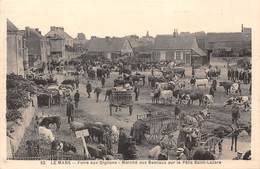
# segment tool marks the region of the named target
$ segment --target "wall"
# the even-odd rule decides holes
[[[7,36],[7,73],[11,73],[12,72],[19,75],[24,75],[24,68],[23,64],[24,55],[26,54],[23,48],[23,39],[21,35],[14,33],[8,33]]]
[[[20,109],[22,113],[23,117],[22,123],[18,125],[17,123],[9,122],[8,122],[10,125],[6,124],[10,127],[9,128],[12,126],[13,130],[14,128],[14,133],[10,134],[13,138],[7,137],[7,158],[12,158],[15,153],[18,149],[21,141],[22,140],[27,127],[29,126],[38,108],[37,107],[37,99],[35,95],[33,98],[34,107],[33,108],[31,103],[27,108],[21,109]]]

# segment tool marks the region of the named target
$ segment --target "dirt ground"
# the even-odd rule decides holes
[[[102,122],[119,127],[125,127],[129,133],[131,127],[136,120],[138,115],[146,114],[149,110],[153,112],[174,112],[175,104],[170,105],[152,104],[150,96],[151,90],[147,84],[143,87],[141,87],[139,101],[134,102],[134,108],[132,116],[129,116],[128,109],[124,108],[117,112],[113,112],[112,116],[109,115],[109,107],[108,102],[104,102],[104,98],[105,90],[113,86],[113,80],[118,76],[118,72],[113,72],[110,78],[106,80],[105,88],[103,90],[101,94],[100,101],[96,103],[94,92],[91,98],[87,98],[85,86],[87,79],[82,78],[80,84],[80,96],[79,109],[76,113],[75,121],[84,122]],[[226,95],[223,88],[218,86],[215,98],[214,99],[214,105],[210,107],[211,117],[211,122],[206,122],[206,128],[209,130],[216,127],[222,123],[227,124],[231,124],[231,114],[230,107],[223,108],[224,101],[230,97],[230,95]],[[59,131],[53,129],[54,134],[57,139],[64,140],[71,142],[76,145],[79,154],[83,154],[83,149],[81,140],[76,138],[74,134],[70,130],[67,121],[65,104],[60,106],[53,106],[50,108],[39,108],[38,113],[43,112],[46,114],[50,114],[60,115],[62,122],[61,127]],[[20,148],[17,153],[18,155],[24,153],[25,140],[34,139],[38,136],[35,134],[34,123],[33,121],[31,125],[27,130],[21,144]],[[250,136],[245,135],[238,138],[238,150],[243,152],[250,149]],[[230,144],[231,142],[228,138],[224,140],[222,158],[220,159],[232,159],[235,155],[235,153],[230,151]],[[137,146],[139,159],[148,159],[148,152],[154,145],[145,144],[147,145]],[[189,106],[185,105],[181,105],[181,110],[191,113],[202,109],[195,100],[194,104]],[[224,61],[215,64],[211,63],[213,65],[217,65],[221,67],[221,76],[219,81],[223,81],[227,80],[227,75]],[[247,122],[251,121],[251,112],[241,112],[241,122]],[[242,84],[242,95],[248,95],[248,90],[249,86]],[[89,81],[92,83],[93,87],[102,85],[99,81]],[[187,68],[186,78],[190,78],[191,70]],[[196,70],[196,75],[199,74],[203,77],[203,70]],[[56,75],[59,81],[65,78],[61,75]],[[201,90],[208,94],[209,90],[202,87]],[[113,148],[114,152],[118,151],[116,143]],[[147,76],[151,72],[141,72]]]

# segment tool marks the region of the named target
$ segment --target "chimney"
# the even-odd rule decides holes
[[[55,26],[51,26],[50,29],[51,31],[55,31],[56,29],[56,27]]]
[[[109,41],[111,39],[109,38],[111,37],[107,36],[105,37],[106,41]]]
[[[28,36],[29,36],[30,32],[30,28],[28,26],[26,27],[25,28],[25,35]]]
[[[244,32],[243,23],[241,26],[241,32]]]

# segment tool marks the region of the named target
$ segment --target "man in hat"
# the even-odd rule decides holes
[[[92,88],[92,86],[89,81],[88,81],[86,85],[86,90],[88,94],[88,98],[92,97],[91,96]]]
[[[105,76],[102,76],[101,79],[101,83],[103,89],[105,85]]]
[[[71,124],[69,123],[74,121],[74,107],[72,103],[72,99],[70,98],[68,100],[67,107],[67,111],[68,123]]]
[[[95,94],[96,92],[96,102],[100,101],[99,100],[99,96],[102,90],[100,89],[102,88],[96,87],[94,91]]]
[[[213,86],[211,86],[209,91],[209,95],[212,95],[214,98],[214,95],[215,91]]]
[[[175,118],[178,119],[179,119],[179,115],[181,111],[179,107],[176,105],[175,108],[175,112],[174,110],[175,114]]]
[[[78,109],[78,105],[80,96],[78,89],[74,95],[75,107],[77,109]]]
[[[138,101],[139,94],[139,90],[140,90],[137,84],[137,82],[135,82],[134,86],[135,100],[136,101]]]

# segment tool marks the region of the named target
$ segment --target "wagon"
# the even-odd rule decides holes
[[[159,112],[154,115],[149,114],[141,115],[137,115],[137,119],[141,119],[148,127],[149,125],[149,130],[147,134],[146,132],[146,139],[148,143],[153,144],[157,144],[161,141],[168,142],[166,143],[168,147],[174,148],[178,147],[177,146],[176,140],[175,142],[172,137],[167,137],[169,133],[174,132],[175,132],[175,128],[174,126],[176,125],[175,120],[175,118],[169,114],[165,112]]]
[[[110,100],[109,104],[110,112],[111,117],[112,115],[113,107],[116,107],[116,111],[120,106],[121,109],[121,107],[125,108],[123,107],[128,107],[129,109],[129,114],[132,115],[133,107],[132,92],[127,90],[122,90],[124,91],[112,91],[111,95],[109,100]]]

